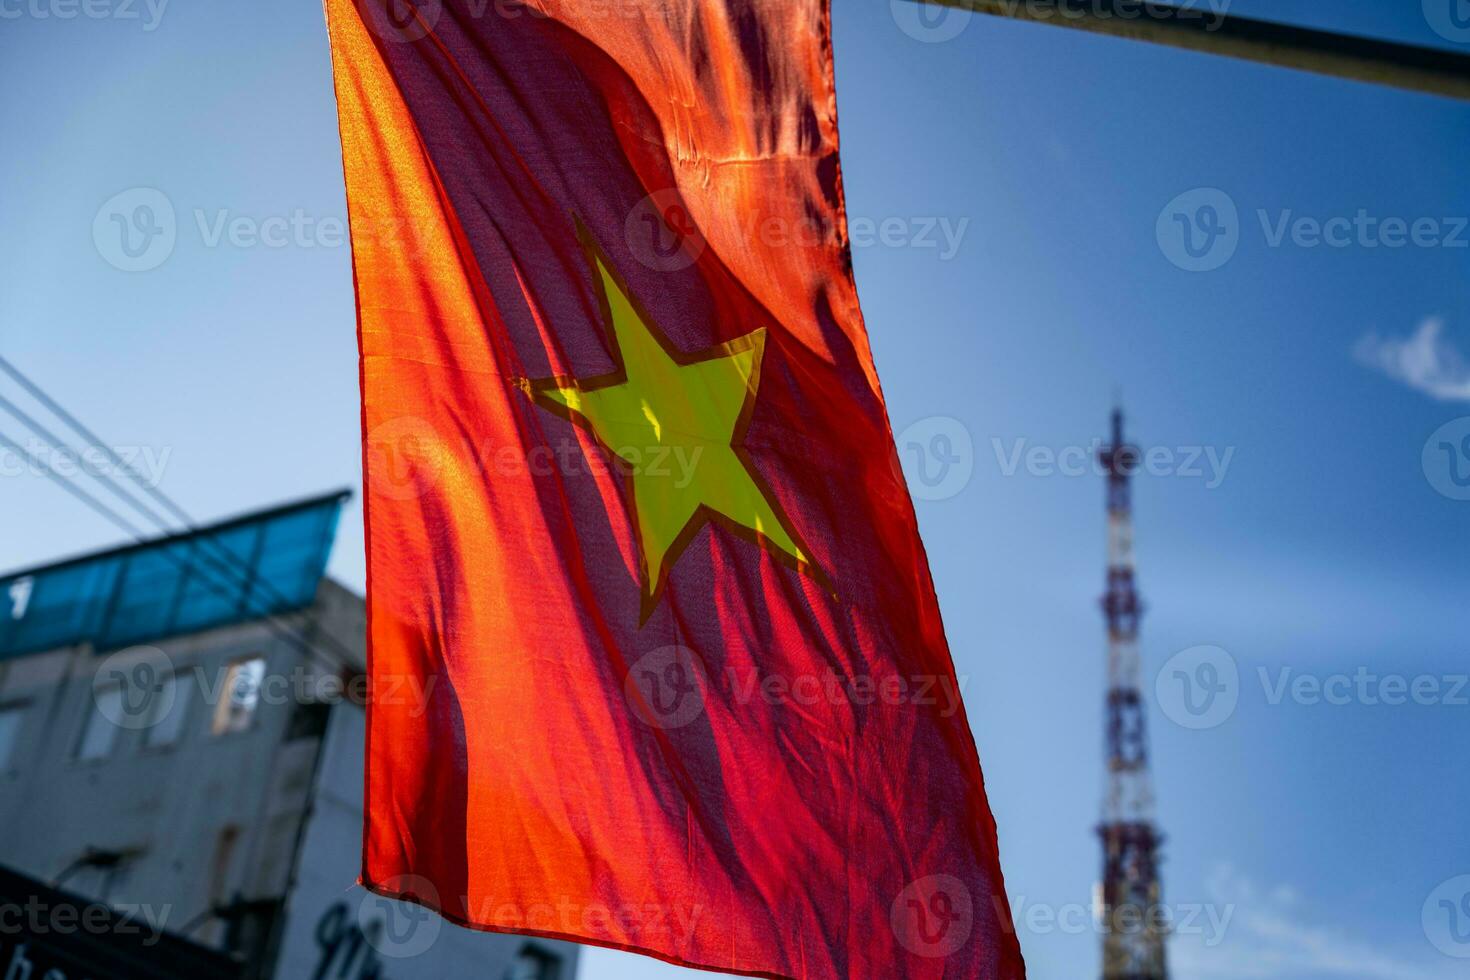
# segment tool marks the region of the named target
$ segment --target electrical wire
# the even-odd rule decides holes
[[[276,602],[287,603],[286,598],[266,579],[252,577],[251,569],[221,542],[200,533],[201,529],[190,514],[124,460],[113,448],[10,361],[0,355],[0,369],[91,446],[101,451],[114,466],[184,525],[184,530],[196,536],[193,543],[201,557],[209,561],[212,567],[239,576],[234,585],[258,588]],[[167,534],[178,533],[167,521],[139,502],[111,477],[95,467],[86,472]],[[0,406],[39,436],[55,451],[72,450],[71,446],[9,400],[0,395]],[[354,652],[328,634],[322,634],[322,638],[344,662],[353,663],[358,659]],[[224,559],[223,566],[217,556],[204,553],[205,544],[217,546]],[[259,609],[262,616],[274,615],[267,609]],[[130,532],[141,541],[144,537],[134,530]],[[252,596],[246,591],[247,604]]]
[[[80,436],[84,442],[101,451],[114,466],[183,524],[184,530],[197,536],[191,543],[201,557],[223,573],[238,576],[233,585],[247,586],[264,592],[274,601],[283,603],[288,601],[268,580],[254,577],[239,556],[208,535],[202,535],[194,517],[136,470],[92,430],[14,364],[0,356],[0,369],[55,416]],[[84,455],[75,452],[70,445],[16,404],[0,395],[0,407],[49,444],[52,451],[68,450],[82,465],[82,469],[165,533],[178,533],[168,522],[138,501],[98,466],[87,467]],[[355,663],[357,655],[328,633],[322,633],[321,639],[346,663]],[[218,546],[218,555],[203,551],[206,544]],[[144,536],[133,528],[128,532],[144,542]],[[267,617],[274,615],[263,608],[258,612]],[[251,602],[248,590],[244,601]]]

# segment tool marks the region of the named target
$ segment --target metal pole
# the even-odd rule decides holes
[[[1347,79],[1462,99],[1470,99],[1470,51],[1432,48],[1253,19],[1217,10],[1202,0],[1178,7],[1151,0],[912,0],[990,15],[1070,28]]]

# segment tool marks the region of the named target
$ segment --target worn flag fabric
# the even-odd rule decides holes
[[[998,861],[997,835],[856,297],[842,194],[828,0],[327,0],[360,317],[371,685],[362,883],[478,929],[571,939],[732,973],[789,978],[1022,978]]]

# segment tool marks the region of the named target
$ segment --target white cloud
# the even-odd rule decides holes
[[[1226,864],[1214,869],[1205,886],[1211,902],[1234,910],[1233,921],[1222,942],[1212,947],[1183,934],[1175,937],[1170,950],[1172,973],[1187,980],[1298,980],[1309,977],[1363,980],[1449,980],[1464,977],[1462,965],[1438,955],[1426,941],[1422,948],[1399,954],[1374,947],[1340,928],[1311,922],[1296,891],[1287,885],[1262,888]]]
[[[1354,348],[1354,355],[1360,362],[1437,399],[1448,401],[1470,401],[1470,362],[1448,341],[1441,336],[1444,324],[1440,319],[1431,317],[1424,320],[1410,338],[1379,338],[1375,333],[1363,337]]]

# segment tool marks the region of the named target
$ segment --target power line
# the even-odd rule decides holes
[[[242,560],[222,544],[206,536],[183,509],[145,479],[96,434],[6,359],[0,356],[0,368],[26,390],[35,399],[108,457],[121,471],[184,522],[187,530],[197,536],[190,541],[199,558],[224,575],[236,575],[235,584],[246,586],[245,601],[250,602],[250,586],[258,587],[280,602],[286,599],[264,578],[253,576]],[[69,453],[82,462],[84,472],[147,518],[166,534],[177,533],[162,517],[144,505],[98,467],[87,468],[83,457],[68,443],[6,397],[0,395],[0,407],[27,427],[51,450],[59,454]],[[149,540],[145,532],[43,460],[1,433],[0,444],[11,449],[88,507],[144,544]],[[286,638],[308,655],[327,656],[313,646],[300,629],[284,623],[278,614],[262,608],[256,611],[275,632],[287,631]],[[331,647],[342,663],[355,663],[357,654],[325,632],[318,637]],[[229,597],[231,584],[228,576],[223,587],[206,574],[200,580],[218,595]],[[217,545],[225,561],[203,550],[203,543]],[[190,567],[169,550],[162,552],[181,567]]]
[[[88,493],[84,489],[56,471],[51,465],[33,454],[4,434],[0,432],[0,445],[14,452],[81,501],[94,511],[129,534],[141,540],[147,537],[143,531]]]
[[[193,518],[166,495],[144,479],[103,440],[3,356],[0,356],[0,368],[29,394],[78,434],[88,443],[102,450],[110,461],[190,530],[196,530]]]
[[[4,396],[0,394],[0,410],[6,411],[29,429],[54,451],[63,451],[72,448],[40,422]],[[106,477],[98,467],[88,468],[85,460],[80,454],[74,454],[81,468],[115,495],[165,531],[170,530],[162,518],[139,502],[130,494],[126,493],[120,485]]]
[[[166,534],[176,533],[166,520],[140,502],[99,467],[88,467],[85,458],[74,450],[72,446],[35,418],[1,394],[0,409],[6,411],[29,429],[53,452],[70,454],[77,459],[84,472],[145,517]],[[250,569],[241,563],[241,559],[220,542],[199,534],[199,528],[191,526],[187,529],[196,535],[189,542],[191,548],[208,569],[219,572],[224,580],[224,588],[246,587],[245,602],[251,602],[250,587],[254,586],[269,593],[276,601],[285,602],[285,598],[265,579],[251,576]],[[341,658],[352,660],[353,653],[328,635],[322,634]],[[144,535],[127,522],[119,523],[116,514],[108,518],[143,541]],[[218,555],[225,556],[222,562],[217,555],[204,550],[205,541],[218,546]],[[116,457],[109,447],[99,446],[103,450]],[[271,615],[269,609],[259,609],[262,615]]]
[[[226,573],[233,572],[238,576],[237,584],[247,587],[246,602],[250,599],[249,588],[257,588],[267,593],[267,598],[286,604],[286,598],[266,579],[253,576],[251,569],[222,543],[199,533],[201,529],[191,515],[160,489],[141,475],[105,441],[14,364],[0,355],[0,369],[90,445],[102,451],[112,463],[134,483],[182,523],[186,531],[194,535],[194,545],[215,569],[221,567],[218,559],[202,552],[205,544],[214,545],[224,557]],[[146,517],[164,533],[175,533],[166,521],[138,502],[113,479],[95,468],[89,474]],[[71,448],[66,441],[55,436],[7,399],[0,397],[0,405],[38,434],[58,451],[60,446]],[[355,662],[356,654],[327,633],[322,638],[344,661]],[[262,615],[271,615],[268,609],[261,609]]]

